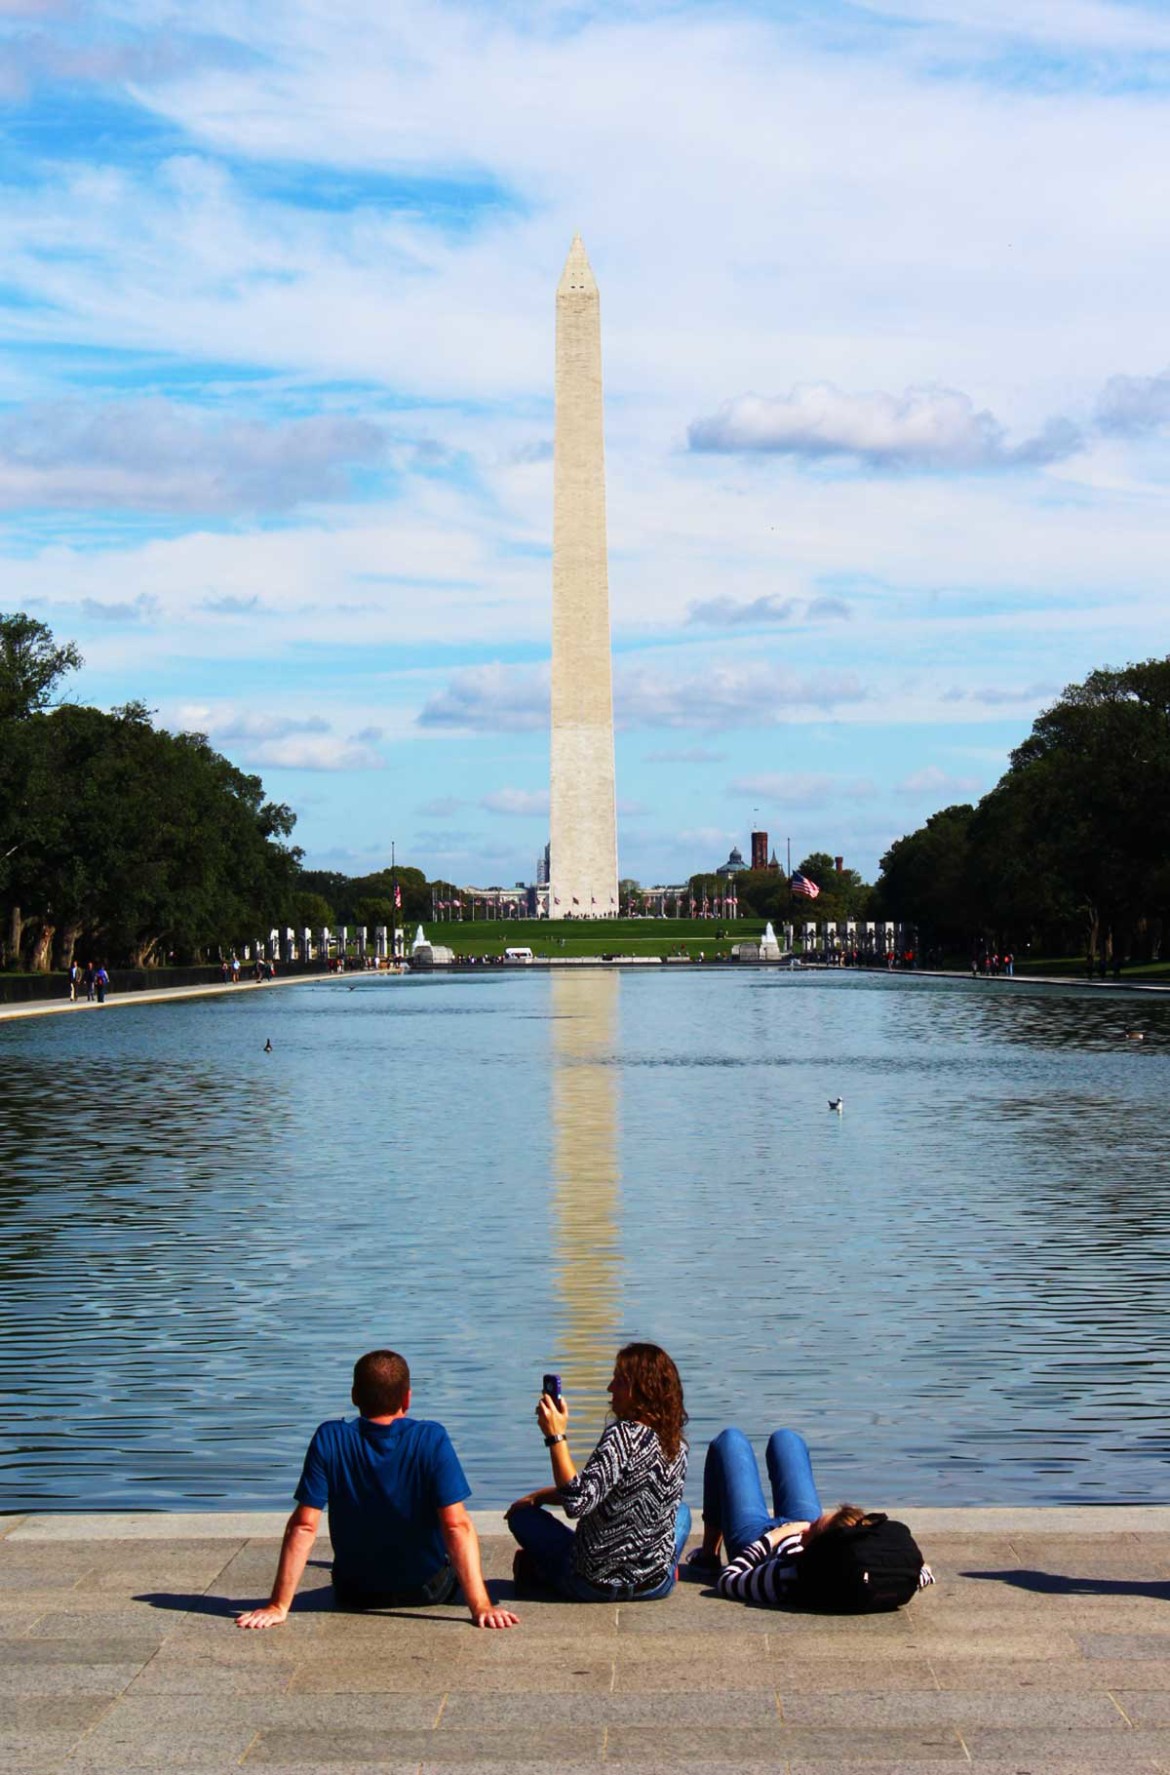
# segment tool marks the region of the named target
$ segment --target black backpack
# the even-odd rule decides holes
[[[799,1601],[806,1607],[823,1611],[858,1613],[892,1610],[907,1603],[917,1592],[924,1559],[907,1526],[876,1512],[852,1527],[831,1527],[810,1541],[797,1560],[797,1589]]]

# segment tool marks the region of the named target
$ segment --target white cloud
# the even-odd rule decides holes
[[[864,702],[867,692],[854,672],[815,671],[803,676],[772,660],[713,662],[705,671],[689,676],[674,676],[652,668],[628,668],[615,675],[615,712],[619,725],[626,727],[666,727],[717,730],[741,727],[767,727],[782,723],[795,714],[815,710],[825,714],[840,706]]]
[[[730,794],[789,807],[817,807],[830,800],[869,801],[878,794],[877,786],[871,778],[842,778],[829,773],[779,772],[736,778],[729,786]]]
[[[909,388],[900,395],[881,393],[848,394],[828,383],[797,385],[788,396],[770,398],[747,394],[725,402],[712,417],[692,422],[688,434],[691,450],[703,452],[759,452],[808,458],[849,457],[876,467],[963,470],[1046,464],[1072,455],[1082,444],[1081,432],[1067,420],[1050,420],[1037,435],[1017,445],[1008,445],[1004,428],[989,410],[977,411],[967,394],[948,388]]]
[[[219,748],[227,748],[234,761],[251,766],[329,772],[381,770],[386,762],[373,743],[381,734],[381,730],[368,728],[344,738],[332,732],[330,722],[320,715],[290,716],[275,712],[247,711],[231,705],[210,706],[188,705],[179,709],[173,724],[179,731],[202,732]]]
[[[383,433],[365,421],[324,415],[275,423],[239,418],[218,418],[156,397],[121,402],[72,400],[29,404],[0,416],[0,507],[118,508],[152,512],[207,513],[284,509],[305,501],[334,498],[348,491],[348,469],[378,461],[384,450]]]
[[[691,675],[668,674],[654,667],[619,666],[614,675],[615,725],[624,728],[718,729],[776,725],[798,712],[823,712],[864,701],[867,693],[856,673],[817,671],[802,676],[772,661],[712,662],[704,671]],[[512,667],[495,664],[456,672],[446,687],[429,698],[419,716],[420,726],[480,731],[533,731],[549,726],[548,668]]]
[[[726,754],[707,747],[685,747],[658,749],[645,754],[645,762],[653,763],[702,764],[724,762]]]
[[[132,600],[117,602],[85,597],[80,600],[80,609],[85,616],[100,623],[127,624],[148,621],[159,609],[159,600],[150,594],[142,593]]]
[[[419,724],[424,727],[451,728],[473,731],[532,731],[549,725],[549,668],[509,667],[493,664],[463,669],[455,673],[445,688],[429,698],[419,715]]]
[[[856,0],[865,10],[891,19],[942,28],[970,45],[982,43],[991,51],[1002,53],[1004,43],[1040,45],[1066,56],[1078,50],[1119,54],[1146,52],[1170,54],[1170,28],[1161,9],[1129,0],[1120,5],[1111,0]],[[945,39],[935,40],[931,47],[940,48]]]
[[[751,600],[736,600],[726,595],[692,604],[688,616],[691,623],[722,627],[750,626],[756,627],[802,621],[848,619],[852,614],[849,606],[844,600],[833,597],[820,597],[812,599],[781,598],[774,594],[766,594]]]
[[[979,777],[950,775],[936,766],[931,765],[912,773],[895,786],[897,794],[912,797],[927,797],[950,798],[981,793],[987,785]]]
[[[308,771],[339,772],[380,770],[385,768],[385,760],[373,747],[335,736],[314,736],[304,735],[250,744],[242,754],[244,761],[251,765]]]
[[[530,791],[507,787],[487,794],[481,799],[481,806],[491,812],[502,815],[529,817],[546,815],[549,807],[549,794],[547,790]]]
[[[987,708],[1020,707],[1038,708],[1050,702],[1059,694],[1062,687],[1051,681],[1036,681],[1023,684],[990,684],[971,687],[953,688],[945,693],[944,701],[974,703]]]
[[[198,731],[217,741],[240,740],[262,742],[282,739],[294,734],[323,734],[330,731],[330,723],[321,716],[287,716],[282,714],[243,710],[231,705],[209,706],[187,705],[178,710],[178,723],[183,731]]]
[[[1170,370],[1154,376],[1116,375],[1108,380],[1099,397],[1095,413],[1096,423],[1102,431],[1111,436],[1138,437],[1170,424]]]

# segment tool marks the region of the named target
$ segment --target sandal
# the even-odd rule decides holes
[[[695,1575],[716,1574],[722,1570],[722,1562],[718,1554],[709,1552],[700,1547],[693,1550],[688,1556],[685,1563],[687,1571]]]

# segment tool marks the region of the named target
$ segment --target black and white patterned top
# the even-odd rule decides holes
[[[673,1562],[675,1523],[684,1488],[688,1452],[684,1442],[674,1460],[667,1460],[655,1430],[638,1422],[619,1420],[608,1426],[585,1466],[559,1493],[566,1516],[580,1520],[574,1540],[573,1566],[576,1574],[597,1585],[649,1587],[665,1578]]]
[[[799,1530],[785,1535],[774,1545],[766,1535],[744,1548],[737,1558],[724,1567],[716,1581],[716,1590],[720,1596],[765,1606],[779,1606],[793,1598],[797,1588],[798,1560],[803,1549],[803,1532]],[[934,1583],[933,1572],[924,1563],[919,1574],[919,1589]]]

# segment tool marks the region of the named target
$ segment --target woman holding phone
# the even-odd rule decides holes
[[[691,1513],[682,1500],[688,1451],[682,1433],[687,1420],[678,1369],[664,1350],[651,1343],[631,1343],[619,1351],[608,1388],[613,1418],[579,1474],[567,1443],[569,1411],[563,1398],[543,1391],[535,1414],[550,1454],[554,1483],[516,1500],[506,1518],[519,1547],[512,1570],[519,1586],[544,1586],[574,1601],[648,1601],[668,1594],[676,1579],[678,1561],[690,1530]],[[542,1508],[557,1503],[578,1524],[576,1532]]]

